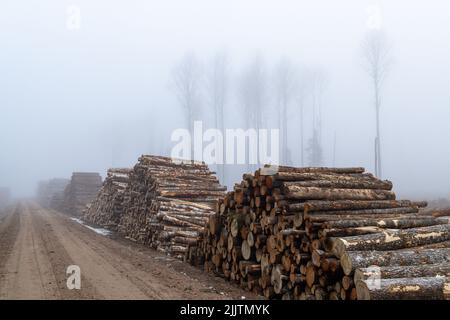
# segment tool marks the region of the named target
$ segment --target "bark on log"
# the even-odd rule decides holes
[[[306,187],[299,187],[292,185],[293,186],[286,187],[284,191],[287,199],[312,200],[328,199],[331,200],[395,200],[395,195],[393,192],[385,190],[361,189],[342,189]]]
[[[448,221],[440,221],[439,219],[429,218],[407,219],[403,218],[395,219],[397,218],[379,219],[373,219],[346,220],[337,220],[324,222],[323,227],[331,229],[332,228],[351,228],[368,226],[372,226],[382,228],[399,229],[403,229],[420,227],[431,226],[441,224],[446,224]]]
[[[432,277],[440,276],[441,277],[450,277],[450,262],[442,262],[444,263],[422,265],[402,266],[390,266],[373,268],[361,268],[355,270],[354,279],[355,283],[359,280],[369,280],[375,278],[383,279],[400,278],[409,278]]]
[[[290,210],[295,211],[303,211],[307,206],[309,211],[319,211],[342,210],[350,210],[373,209],[384,209],[391,208],[408,207],[415,206],[411,201],[407,200],[339,200],[334,201],[322,200],[311,200],[302,203],[296,202],[292,202],[288,201],[283,205]]]
[[[449,279],[445,277],[425,277],[421,278],[411,278],[389,279],[383,279],[379,280],[379,284],[368,281],[357,281],[356,286],[357,296],[358,300],[421,300],[450,299],[450,286]]]
[[[364,268],[375,265],[380,267],[387,266],[397,266],[424,265],[435,264],[445,262],[450,262],[450,248],[443,248],[441,249],[413,249],[394,251],[349,251],[342,255],[340,259],[343,270],[346,275],[350,275],[353,270],[359,268]]]
[[[340,258],[345,251],[366,250],[380,250],[378,251],[394,250],[408,248],[450,240],[450,225],[446,224],[427,227],[406,229],[394,231],[386,230],[381,233],[359,236],[340,238],[330,238],[327,244],[328,250],[334,252]]]
[[[341,215],[351,215],[355,216],[360,215],[399,215],[404,214],[417,213],[420,209],[413,207],[403,207],[399,208],[377,209],[363,209],[359,210],[327,211],[322,211],[312,212],[305,210],[307,214],[312,216],[327,215],[334,215],[332,214]]]
[[[421,210],[421,214],[426,215],[431,215],[435,217],[450,216],[450,208],[445,208],[447,209],[427,209]]]
[[[251,258],[252,252],[251,247],[246,239],[242,243],[241,249],[242,253],[242,256],[245,260],[249,260]]]
[[[279,172],[285,172],[308,173],[325,173],[348,174],[360,174],[364,173],[365,169],[361,167],[351,168],[341,168],[319,167],[306,167],[300,168],[285,166],[267,166],[267,165],[263,167],[265,168],[261,168],[260,173],[262,175],[273,175]]]
[[[354,236],[371,234],[383,232],[383,229],[379,228],[380,227],[368,226],[361,226],[363,227],[347,228],[322,229],[318,236],[322,237],[343,237]]]
[[[372,180],[362,179],[343,179],[338,176],[334,178],[336,179],[328,180],[299,181],[288,182],[284,182],[282,186],[288,188],[292,186],[303,187],[333,188],[352,189],[369,189],[388,190],[392,190],[392,183],[389,181]]]

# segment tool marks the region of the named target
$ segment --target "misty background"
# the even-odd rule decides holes
[[[246,69],[256,59],[262,59],[265,72],[264,126],[277,127],[277,103],[274,91],[276,65],[285,58],[298,70],[315,70],[324,76],[326,85],[321,95],[321,126],[322,166],[363,166],[369,171],[374,172],[375,113],[371,83],[362,65],[361,44],[368,30],[371,7],[381,8],[381,27],[391,43],[393,62],[383,88],[381,112],[383,177],[394,181],[394,190],[400,197],[427,198],[450,197],[450,89],[450,3],[443,1],[330,1],[260,0],[120,1],[102,0],[42,1],[18,0],[3,3],[0,18],[0,186],[10,187],[15,197],[33,196],[38,181],[55,177],[69,177],[73,171],[98,171],[104,178],[107,167],[132,167],[140,154],[169,155],[174,143],[169,140],[173,129],[186,127],[185,114],[174,91],[173,70],[187,54],[195,57],[201,66],[202,74],[207,74],[212,60],[218,53],[225,54],[229,63],[229,72],[225,122],[225,128],[245,127],[245,114],[242,107],[242,80]],[[288,109],[288,140],[293,164],[300,165],[300,118],[298,105],[293,101]],[[196,118],[214,127],[214,115],[210,107],[206,89],[203,85]],[[312,101],[305,101],[305,142],[312,136]],[[225,185],[238,181],[245,167],[228,167]],[[80,29],[74,29],[67,26],[72,6],[80,10]]]

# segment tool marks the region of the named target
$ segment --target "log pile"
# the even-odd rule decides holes
[[[73,172],[70,182],[64,190],[64,195],[60,210],[65,213],[76,216],[81,216],[87,204],[91,202],[96,196],[102,185],[102,178],[98,173],[82,172]]]
[[[220,185],[217,179],[204,163],[191,161],[175,162],[170,158],[154,156],[141,156],[130,175],[130,182],[125,194],[125,211],[119,226],[119,231],[130,239],[150,246],[158,250],[184,259],[189,245],[194,245],[198,240],[199,234],[204,231],[204,226],[210,215],[214,214],[214,210],[217,200],[225,195],[226,188]]]
[[[361,168],[297,168],[280,166],[277,170],[267,166],[251,174],[245,174],[241,183],[236,185],[218,204],[215,215],[210,217],[204,236],[195,247],[190,248],[188,257],[192,264],[203,265],[206,271],[215,273],[269,299],[376,299],[449,298],[448,280],[450,265],[450,228],[449,219],[420,214],[419,209],[427,203],[397,200],[390,181],[379,180]],[[373,269],[381,279],[373,287]]]
[[[58,192],[54,193],[50,200],[49,204],[49,208],[59,211],[61,211],[63,207],[64,199],[64,191],[62,192]]]
[[[57,210],[61,208],[64,197],[64,191],[70,181],[68,179],[60,178],[50,179],[52,180],[43,181],[39,182],[37,193],[38,203],[39,201],[40,205],[46,208],[51,208]]]
[[[114,168],[108,170],[105,180],[95,199],[89,204],[87,206],[83,213],[83,219],[93,224],[107,228],[111,230],[116,231],[122,215],[124,211],[124,194],[129,182],[129,175],[132,169],[122,168]]]

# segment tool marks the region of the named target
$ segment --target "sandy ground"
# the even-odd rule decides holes
[[[255,297],[220,278],[209,275],[194,267],[150,249],[122,239],[115,239],[100,235],[60,213],[42,208],[31,202],[22,202],[0,217],[0,299],[239,299],[243,297],[250,299]],[[66,268],[71,265],[78,265],[81,270],[81,290],[68,290]]]

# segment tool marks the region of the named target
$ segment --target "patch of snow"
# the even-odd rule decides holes
[[[103,228],[95,228],[85,224],[82,220],[78,218],[72,218],[74,217],[70,218],[70,219],[84,226],[98,234],[105,236],[107,236],[111,234],[111,231],[108,230]]]

